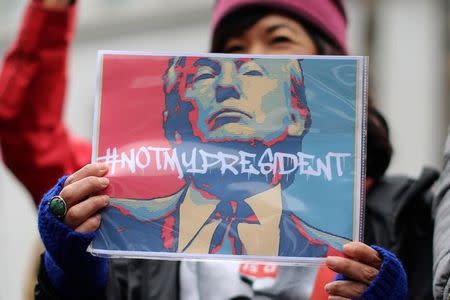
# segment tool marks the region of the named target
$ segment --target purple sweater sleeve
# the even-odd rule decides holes
[[[408,290],[406,273],[401,263],[395,255],[387,250],[377,246],[370,246],[374,249],[382,256],[383,262],[378,275],[372,282],[364,293],[359,299],[364,300],[374,300],[378,299],[391,300],[402,300],[407,299],[407,294]],[[347,280],[347,278],[341,274],[337,274],[336,280]]]
[[[95,236],[96,232],[84,234],[76,232],[52,214],[49,210],[49,202],[53,196],[58,195],[62,189],[67,176],[60,178],[57,184],[48,192],[44,196],[39,207],[38,216],[38,226],[41,237],[46,249],[44,260],[44,268],[49,279],[56,291],[65,299],[89,299],[104,291],[108,275],[108,263],[107,259],[93,256],[86,251],[89,244]]]

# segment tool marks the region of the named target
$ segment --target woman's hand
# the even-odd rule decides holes
[[[109,269],[107,259],[91,255],[86,249],[95,237],[97,230],[100,224],[100,216],[99,211],[108,205],[109,197],[100,193],[108,186],[109,180],[104,177],[109,170],[106,164],[89,164],[68,177],[61,177],[53,188],[45,194],[41,202],[38,213],[38,226],[41,237],[46,249],[44,256],[42,267],[49,281],[42,285],[43,298],[46,298],[46,291],[51,290],[59,294],[56,298],[67,299],[97,299],[97,295],[103,292],[107,281]],[[53,213],[49,204],[57,193],[66,203],[67,211],[62,220]],[[47,290],[46,286],[52,287]]]
[[[68,7],[71,2],[70,0],[42,0],[42,3],[45,8],[52,10],[64,10]]]
[[[67,212],[64,218],[64,223],[76,231],[82,233],[92,232],[98,229],[100,225],[101,217],[99,211],[107,206],[109,202],[109,196],[99,194],[109,185],[109,180],[104,177],[108,171],[107,164],[88,164],[68,177],[60,194],[66,203],[67,207]]]
[[[378,274],[382,264],[382,260],[378,252],[365,244],[360,242],[351,242],[343,246],[343,253],[346,257],[329,256],[326,260],[326,264],[330,269],[347,277],[350,280],[340,280],[329,283],[324,287],[330,296],[329,299],[353,299],[362,296],[366,289]]]

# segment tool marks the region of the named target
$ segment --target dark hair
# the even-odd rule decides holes
[[[246,29],[251,27],[259,21],[260,19],[269,14],[278,13],[299,21],[312,39],[316,46],[319,53],[323,55],[338,55],[342,53],[336,45],[320,30],[309,22],[305,22],[304,20],[298,20],[298,16],[286,10],[262,5],[250,5],[230,13],[219,23],[212,37],[211,44],[211,52],[223,52],[227,40],[233,37],[239,36]]]
[[[388,124],[382,114],[375,107],[370,96],[369,97],[368,105],[367,134],[367,153],[366,176],[378,180],[383,176],[390,163],[393,152],[392,144],[390,140]]]
[[[240,35],[247,29],[251,27],[266,15],[274,13],[279,13],[298,21],[305,29],[315,44],[319,55],[342,55],[343,53],[336,44],[329,37],[316,27],[304,20],[299,20],[298,16],[283,10],[261,5],[244,7],[231,13],[222,20],[218,25],[212,37],[211,44],[211,52],[223,52],[227,40]],[[393,150],[389,136],[389,129],[386,121],[382,115],[375,107],[373,101],[369,98],[368,109],[367,132],[367,151],[366,176],[371,178],[376,181],[383,176],[389,165],[393,152]]]

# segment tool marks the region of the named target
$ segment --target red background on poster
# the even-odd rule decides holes
[[[117,147],[118,153],[123,152],[130,153],[130,149],[134,148],[136,153],[141,146],[164,147],[169,149],[170,145],[164,136],[163,127],[163,116],[164,104],[163,81],[162,77],[168,66],[169,57],[162,57],[111,55],[105,54],[103,58],[103,68],[101,82],[101,96],[98,134],[98,157],[104,156],[108,148]],[[110,184],[107,192],[110,196],[118,198],[145,199],[158,198],[172,194],[179,190],[184,184],[183,180],[178,179],[178,174],[174,171],[157,171],[154,161],[154,155],[148,168],[142,170],[136,167],[136,171],[133,175],[128,168],[121,168],[120,163],[116,164],[115,174],[109,174]]]

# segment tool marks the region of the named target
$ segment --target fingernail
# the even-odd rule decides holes
[[[108,165],[105,163],[98,163],[99,170],[103,172],[104,172],[108,170]]]
[[[338,258],[334,256],[328,256],[326,260],[326,263],[329,268],[334,269],[335,269],[338,263]]]
[[[100,184],[104,186],[107,186],[109,183],[109,179],[105,177],[101,177],[100,179],[99,177]]]
[[[331,288],[330,287],[331,283],[327,283],[324,287],[325,290],[328,294],[330,292]]]

